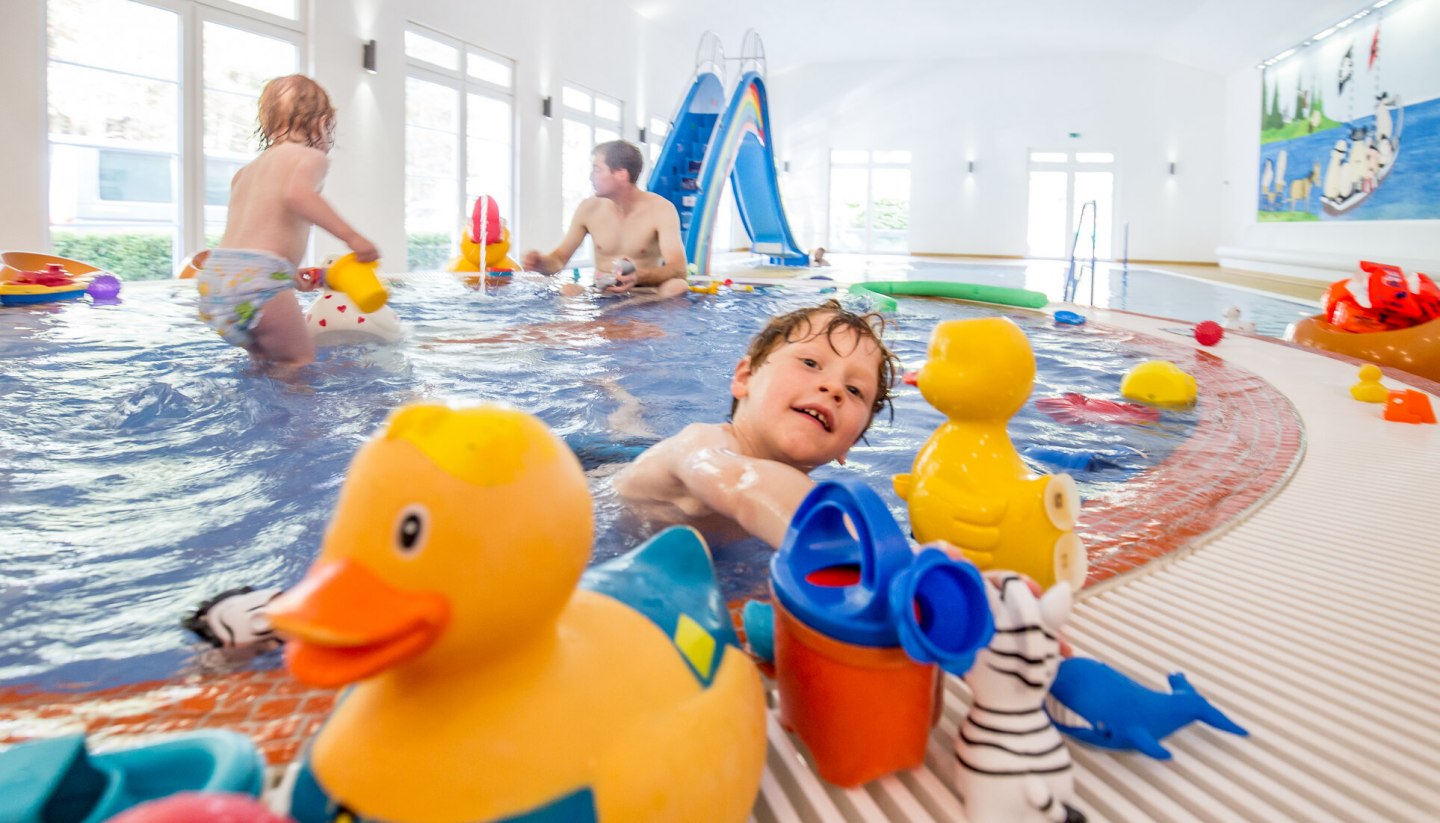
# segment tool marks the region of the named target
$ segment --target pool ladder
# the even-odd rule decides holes
[[[1096,269],[1096,243],[1098,216],[1098,209],[1096,200],[1091,200],[1084,203],[1077,221],[1069,257],[1069,264],[1062,298],[1067,302],[1074,302],[1080,279],[1082,278],[1086,264],[1082,261],[1077,261],[1078,247],[1087,212],[1091,216],[1090,235],[1090,258],[1088,266],[1091,275],[1089,304],[1093,307]]]

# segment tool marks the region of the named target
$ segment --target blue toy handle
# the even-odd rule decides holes
[[[751,599],[744,604],[741,615],[747,641],[754,656],[763,662],[769,664],[774,664],[774,610],[771,604]]]
[[[936,664],[951,674],[962,675],[971,668],[978,650],[988,645],[994,633],[994,624],[985,587],[986,583],[978,568],[966,561],[953,559],[940,550],[931,548],[923,551],[908,568],[896,576],[891,584],[889,598],[894,621],[897,625],[900,644],[911,658],[922,664]]]
[[[780,549],[772,561],[772,577],[777,598],[790,612],[818,631],[843,641],[872,646],[893,646],[897,641],[888,603],[890,581],[914,559],[908,543],[879,495],[860,481],[845,479],[819,483],[799,505]],[[811,575],[822,570],[851,565],[858,566],[859,580],[852,585],[838,586],[812,582]],[[846,525],[847,518],[856,531],[853,537]]]

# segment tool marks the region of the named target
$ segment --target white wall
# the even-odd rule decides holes
[[[0,190],[0,250],[30,250],[46,248],[47,226],[46,118],[47,114],[43,86],[36,78],[43,75],[45,62],[44,0],[4,0],[4,22],[0,24],[0,123]]]
[[[1332,282],[1353,271],[1361,258],[1388,262],[1433,273],[1440,269],[1440,221],[1368,221],[1356,220],[1295,223],[1261,223],[1257,221],[1259,180],[1261,75],[1251,67],[1228,76],[1226,83],[1224,168],[1226,176],[1221,243],[1217,253],[1224,266]]]
[[[1126,57],[1103,60],[1003,60],[811,65],[772,77],[769,90],[780,160],[792,162],[781,182],[791,223],[802,248],[823,244],[827,227],[829,149],[909,149],[912,153],[911,250],[916,253],[1025,255],[1029,149],[1112,151],[1117,155],[1114,249],[1121,250],[1120,225],[1130,222],[1130,258],[1213,262],[1219,236],[1224,78],[1162,60]],[[965,172],[969,158],[976,162],[975,174]],[[1178,174],[1170,176],[1168,164],[1177,161]]]
[[[651,114],[667,119],[690,80],[694,42],[681,42],[654,29],[621,0],[528,0],[522,3],[464,3],[453,0],[303,0],[310,16],[308,44],[309,72],[327,88],[339,111],[337,139],[325,192],[343,216],[380,246],[388,268],[404,267],[404,25],[409,20],[515,59],[520,183],[515,231],[517,246],[552,246],[562,235],[560,179],[561,120],[541,117],[541,97],[554,96],[558,108],[561,83],[569,79],[625,101],[625,137],[632,140]],[[44,0],[6,0],[0,36],[0,75],[4,80],[0,157],[0,249],[43,249],[48,247],[46,106],[43,87],[45,61]],[[363,41],[377,40],[378,73],[370,75],[360,67]],[[341,249],[338,242],[317,230],[315,248],[318,258]]]

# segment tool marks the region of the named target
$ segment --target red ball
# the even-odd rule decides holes
[[[1205,346],[1212,346],[1219,342],[1223,337],[1224,333],[1223,327],[1215,321],[1203,321],[1194,327],[1194,337],[1201,344]]]

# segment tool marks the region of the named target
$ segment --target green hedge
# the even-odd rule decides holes
[[[407,271],[437,270],[442,269],[453,256],[450,234],[443,232],[425,232],[407,234]]]
[[[172,236],[168,234],[55,232],[52,236],[53,254],[96,266],[119,275],[126,280],[147,280],[166,279],[174,276]],[[407,236],[407,269],[412,271],[441,269],[453,256],[450,234],[442,232],[412,233]],[[206,242],[211,248],[218,242],[219,236],[206,236]]]
[[[151,280],[171,278],[174,274],[172,236],[167,234],[130,233],[124,234],[98,233],[56,232],[51,236],[55,255],[90,264],[112,272],[128,280]]]

